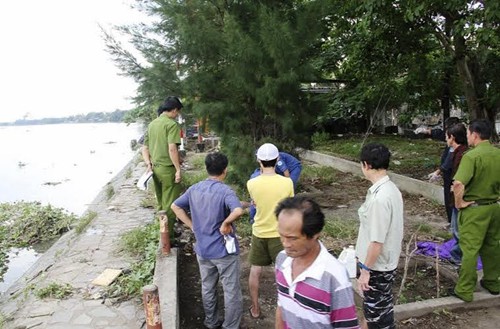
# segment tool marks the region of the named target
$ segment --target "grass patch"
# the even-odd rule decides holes
[[[191,158],[189,162],[190,164],[190,170],[200,170],[204,172],[205,172],[205,154],[197,154],[195,153]]]
[[[121,236],[120,243],[123,251],[141,260],[133,264],[129,272],[121,276],[110,286],[108,291],[111,297],[115,298],[124,299],[132,297],[139,297],[142,293],[142,288],[146,285],[151,283],[153,279],[156,257],[159,241],[159,224],[157,220],[155,223],[150,224],[145,227],[132,230]]]
[[[330,185],[335,182],[338,171],[332,167],[324,166],[303,166],[299,183],[311,185],[309,184]]]
[[[89,211],[83,216],[82,216],[78,222],[77,226],[75,227],[75,231],[77,234],[81,234],[87,227],[92,220],[97,217],[97,213],[94,211]]]
[[[35,291],[35,294],[38,298],[43,299],[48,298],[63,299],[69,296],[73,293],[73,288],[71,285],[67,284],[59,284],[54,282],[50,283],[47,287],[41,288]]]
[[[418,222],[412,224],[408,233],[406,234],[418,233],[419,240],[430,240],[441,239],[445,241],[452,238],[452,234],[448,230],[444,230],[440,228],[431,225],[425,222]]]
[[[114,196],[115,192],[115,191],[111,183],[108,183],[106,187],[106,196],[107,200],[109,200]]]
[[[128,167],[125,174],[125,178],[128,179],[132,177],[132,174],[133,172],[131,167]]]
[[[181,183],[183,187],[183,189],[186,189],[195,184],[207,178],[207,173],[203,171],[204,172],[193,172],[187,171],[182,175],[182,179]]]
[[[338,218],[327,218],[325,221],[325,226],[323,230],[323,233],[331,238],[345,241],[348,244],[355,244],[358,234],[359,222],[355,220],[344,219]]]
[[[413,173],[427,172],[438,167],[440,162],[440,157],[445,145],[441,142],[428,139],[422,140],[418,140],[406,138],[400,136],[384,135],[369,135],[364,144],[373,143],[381,143],[387,146],[390,150],[392,155],[390,169],[397,173],[414,177]],[[319,139],[313,144],[316,151],[330,154],[356,162],[359,161],[359,156],[361,149],[364,136],[350,136],[348,137],[330,140],[326,140]]]
[[[142,199],[140,203],[141,207],[146,208],[156,208],[157,204],[155,193],[152,188],[149,188],[148,191],[147,195]]]

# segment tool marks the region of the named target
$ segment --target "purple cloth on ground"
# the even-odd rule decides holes
[[[416,253],[419,254],[434,257],[436,256],[436,248],[438,253],[439,258],[445,260],[450,260],[451,256],[450,255],[450,251],[454,246],[456,244],[456,240],[453,238],[441,244],[434,242],[418,242],[417,247],[418,249]],[[478,270],[482,269],[482,263],[480,257],[478,257],[478,263],[477,268]]]

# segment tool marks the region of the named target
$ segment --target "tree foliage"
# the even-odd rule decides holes
[[[270,140],[286,151],[289,145],[307,145],[314,123],[334,117],[353,118],[370,118],[378,111],[394,108],[409,119],[418,113],[438,113],[449,114],[450,104],[469,111],[469,118],[485,117],[494,122],[500,103],[499,40],[500,4],[494,0],[405,1],[355,0],[351,1],[329,0],[239,0],[137,0],[137,6],[154,18],[151,23],[119,28],[129,35],[142,60],[125,50],[111,35],[106,34],[108,50],[124,73],[138,81],[137,108],[131,117],[154,118],[157,104],[168,94],[181,95],[186,105],[184,111],[208,123],[209,128],[222,138],[222,145],[242,178],[249,172],[255,148],[264,141]],[[334,93],[318,97],[301,91],[301,83],[329,81],[343,81]]]
[[[199,118],[208,118],[208,126],[221,137],[224,150],[228,154],[240,180],[247,179],[254,162],[255,148],[265,140],[271,140],[283,149],[291,145],[304,145],[308,140],[307,134],[321,108],[320,102],[301,91],[301,82],[320,80],[320,72],[313,64],[321,51],[321,45],[328,32],[330,24],[327,13],[332,12],[331,1],[227,1],[219,0],[207,1],[195,0],[185,1],[141,1],[142,9],[158,19],[150,26],[129,27],[128,31],[133,37],[136,47],[147,60],[148,66],[139,66],[129,53],[110,43],[112,52],[123,70],[129,73],[141,84],[137,101],[151,104],[170,93],[181,94],[187,103],[186,110],[195,112]]]
[[[364,113],[372,111],[381,100],[390,107],[398,107],[406,103],[413,114],[419,111],[438,112],[448,100],[465,110],[469,110],[469,118],[484,117],[493,122],[500,106],[499,97],[499,31],[500,5],[495,1],[468,1],[458,0],[445,2],[432,0],[416,1],[396,1],[361,0],[349,2],[336,1],[335,23],[328,42],[325,46],[321,64],[325,72],[350,81],[344,89],[334,97],[329,111],[333,114],[359,110]]]

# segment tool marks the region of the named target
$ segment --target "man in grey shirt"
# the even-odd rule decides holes
[[[388,178],[387,171],[391,155],[387,147],[381,144],[369,144],[363,147],[360,157],[363,175],[373,184],[367,192],[365,203],[358,210],[360,225],[356,247],[356,254],[360,271],[358,279],[358,287],[364,297],[363,309],[367,328],[395,328],[394,319],[392,289],[401,249],[403,234],[403,202],[401,193],[394,183]]]

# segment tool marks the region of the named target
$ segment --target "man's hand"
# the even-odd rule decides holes
[[[440,177],[439,171],[434,171],[436,172],[433,172],[427,176],[427,177],[430,183],[435,182],[439,180],[441,176]]]
[[[357,279],[358,287],[359,291],[362,292],[370,290],[371,288],[368,283],[369,283],[370,276],[370,272],[363,269],[362,268],[359,278]]]
[[[175,177],[175,183],[180,183],[181,181],[181,172],[179,169],[177,172],[176,170]]]
[[[223,222],[220,228],[220,232],[222,235],[226,235],[231,233],[233,229],[230,223]]]
[[[460,202],[456,203],[455,202],[455,207],[458,209],[462,209],[466,208],[472,204],[476,203],[473,201],[464,201],[463,198]]]
[[[467,207],[474,203],[474,201],[465,201],[463,198],[465,190],[465,188],[464,184],[457,180],[456,179],[453,183],[452,187],[454,194],[455,207],[458,209],[462,209]]]
[[[241,204],[243,209],[249,208],[251,204],[250,202],[246,201],[240,201]]]

